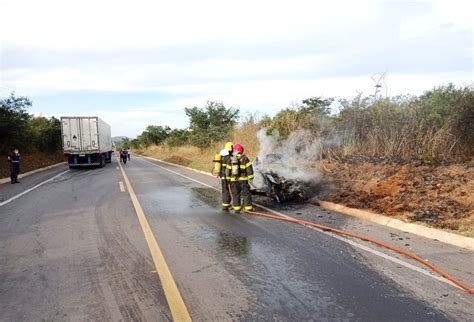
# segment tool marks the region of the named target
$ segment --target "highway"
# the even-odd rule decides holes
[[[23,178],[20,184],[0,184],[0,321],[36,321],[41,320],[82,321],[86,320],[159,321],[192,319],[196,321],[259,320],[300,321],[474,321],[474,297],[412,260],[362,241],[338,236],[299,225],[241,214],[231,214],[220,210],[219,183],[216,178],[180,167],[136,156],[124,166],[115,160],[104,168],[68,170],[65,165]],[[470,286],[474,285],[474,252],[324,210],[310,204],[278,206],[261,196],[258,202],[282,214],[365,234],[407,249],[437,264]]]

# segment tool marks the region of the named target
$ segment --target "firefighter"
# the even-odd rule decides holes
[[[237,144],[233,147],[234,152],[226,166],[226,173],[227,179],[230,183],[232,198],[232,210],[235,212],[240,212],[243,203],[244,211],[253,211],[252,201],[249,182],[251,183],[254,177],[252,162],[250,160],[244,153],[243,145]]]
[[[230,162],[230,158],[232,154],[233,148],[233,143],[228,141],[225,145],[224,149],[221,150],[219,154],[215,156],[214,163],[214,173],[221,181],[222,205],[222,210],[228,210],[231,206],[231,195],[229,189],[229,183],[226,176],[226,165]]]
[[[18,149],[14,149],[13,153],[8,156],[8,160],[10,164],[10,170],[11,184],[17,183],[21,183],[18,180],[18,176],[20,172],[20,155]]]

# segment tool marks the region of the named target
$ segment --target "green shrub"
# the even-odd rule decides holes
[[[299,129],[306,129],[310,130],[314,133],[320,133],[327,125],[328,119],[329,121],[330,106],[334,100],[333,98],[323,99],[319,97],[313,97],[308,99],[303,100],[303,104],[292,108],[288,108],[284,109],[275,115],[271,121],[265,120],[268,125],[267,128],[267,133],[270,134],[277,133],[280,139],[286,139],[293,132]]]
[[[189,142],[192,144],[201,148],[209,147],[214,143],[222,140],[229,136],[239,117],[239,110],[232,108],[226,108],[223,103],[219,102],[208,101],[204,108],[192,107],[194,108],[185,108],[185,112],[189,119],[190,125]]]
[[[170,147],[174,147],[183,146],[189,143],[190,133],[188,130],[179,129],[175,129],[173,130],[172,130],[167,138],[164,143]]]
[[[344,100],[340,101],[342,108],[337,118],[337,127],[338,133],[342,133],[343,143],[339,152],[343,155],[363,155],[373,157],[379,157],[403,160],[417,159],[424,160],[464,160],[473,156],[474,120],[473,121],[474,99],[473,91],[470,87],[456,88],[452,84],[425,92],[421,97],[407,96],[400,96],[375,100],[370,97],[358,97],[350,101]]]

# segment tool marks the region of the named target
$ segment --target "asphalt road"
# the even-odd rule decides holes
[[[178,167],[132,156],[132,160],[123,167],[150,229],[147,233],[134,205],[122,172],[115,161],[101,169],[69,170],[64,166],[24,178],[21,183],[0,185],[0,321],[75,320],[139,320],[162,321],[172,319],[172,309],[176,304],[166,291],[170,286],[155,258],[156,253],[150,245],[150,235],[155,239],[186,308],[192,320],[278,320],[417,321],[474,320],[473,297],[426,270],[415,262],[360,241],[346,239],[298,225],[243,215],[230,214],[219,209],[219,193],[209,186],[219,186],[214,178]],[[431,260],[472,286],[473,282],[473,252],[329,212],[310,205],[295,205],[278,207],[264,198],[257,201],[288,215],[367,234],[411,250]]]

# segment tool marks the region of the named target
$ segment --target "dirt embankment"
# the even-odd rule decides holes
[[[35,152],[31,153],[21,153],[21,158],[20,173],[24,173],[30,171],[44,167],[61,162],[65,161],[64,156],[62,152],[50,153]],[[10,177],[10,165],[7,158],[7,155],[5,155],[0,167],[0,178]]]
[[[423,223],[430,226],[454,231],[467,236],[474,237],[474,162],[462,164],[438,166],[426,165],[415,162],[401,165],[397,164],[365,162],[335,162],[323,161],[320,166],[321,170],[324,174],[324,185],[327,189],[324,194],[324,199],[354,208],[367,209],[377,213],[411,222]]]

